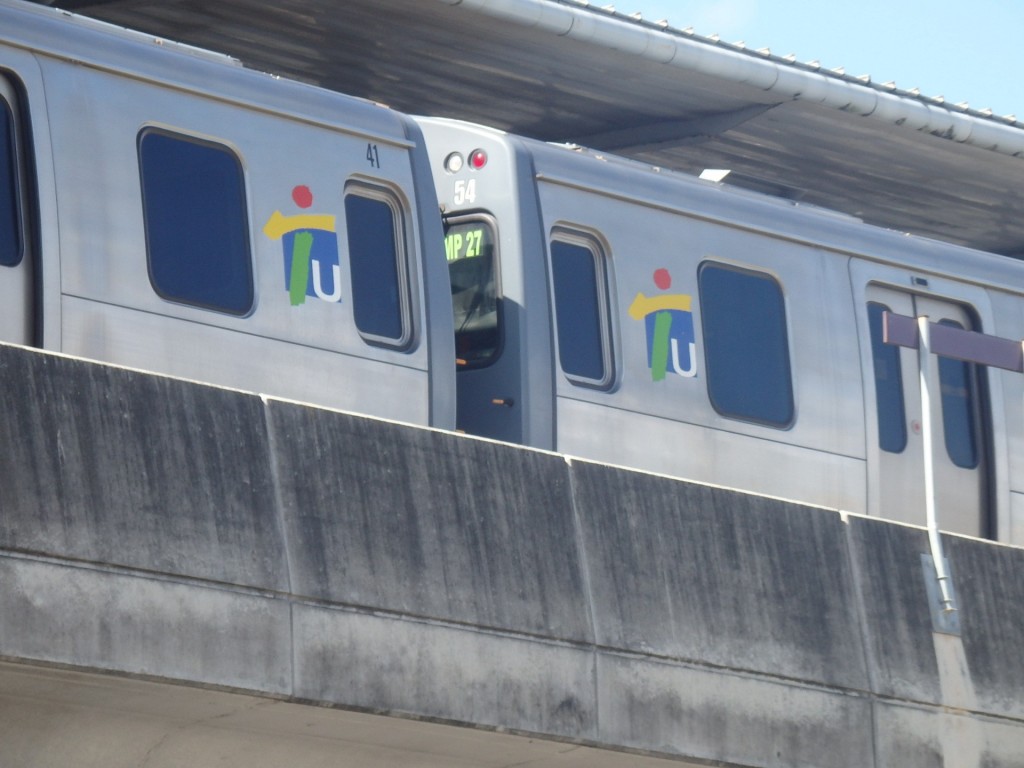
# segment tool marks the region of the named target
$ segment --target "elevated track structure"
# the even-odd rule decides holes
[[[613,766],[1019,766],[1024,742],[1024,666],[1017,648],[1024,629],[1024,550],[963,537],[943,537],[960,613],[955,627],[940,622],[925,530],[553,455],[5,345],[0,351],[0,617],[0,738],[5,766],[318,766],[322,765]]]

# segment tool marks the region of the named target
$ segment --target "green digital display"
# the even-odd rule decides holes
[[[449,226],[445,238],[446,257],[448,262],[452,262],[490,254],[493,246],[493,241],[490,226],[477,222],[469,222]]]

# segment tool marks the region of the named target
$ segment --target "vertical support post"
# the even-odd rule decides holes
[[[918,348],[922,413],[922,436],[923,440],[926,508],[928,534],[935,571],[940,590],[942,608],[944,612],[949,613],[956,610],[953,602],[938,524],[936,510],[933,450],[933,431],[930,383],[933,361],[931,350],[929,320],[927,316],[917,317],[919,336]]]

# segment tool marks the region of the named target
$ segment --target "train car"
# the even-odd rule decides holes
[[[867,226],[857,219],[575,148],[549,145],[458,122],[428,118],[421,121],[446,222],[446,253],[452,277],[458,373],[457,424],[467,432],[520,442],[592,459],[915,524],[925,524],[921,397],[917,351],[883,343],[882,318],[885,310],[1014,340],[1024,339],[1024,262]],[[1024,376],[1011,372],[939,357],[933,399],[936,489],[939,525],[946,530],[1024,545]]]
[[[382,106],[245,69],[232,59],[30,4],[0,0],[0,339],[188,378],[421,424],[454,427],[453,333],[441,225],[420,131],[411,119]]]
[[[1024,262],[872,228],[846,216],[729,188],[590,151],[529,141],[486,128],[440,119],[412,120],[387,108],[244,69],[234,60],[15,0],[0,0],[0,339],[169,374],[498,439],[853,512],[923,524],[922,411],[915,352],[882,343],[885,310],[1018,341],[1024,336]],[[1024,545],[1024,386],[1021,375],[940,358],[933,386],[940,526],[948,530]]]

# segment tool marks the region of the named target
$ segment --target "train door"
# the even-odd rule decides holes
[[[917,350],[883,343],[882,312],[887,311],[911,317],[928,316],[931,322],[979,331],[977,316],[969,304],[869,283],[866,289],[862,323],[867,323],[871,363],[865,371],[867,393],[874,393],[875,412],[868,411],[869,512],[880,516],[919,525],[925,525],[924,446],[921,432],[922,400]],[[990,425],[981,369],[973,364],[938,356],[928,388],[932,405],[933,453],[937,517],[940,529],[977,536],[991,535],[989,510],[990,464],[987,447]]]
[[[512,306],[503,306],[495,221],[483,213],[449,217],[445,223],[445,242],[453,304],[456,357],[456,429],[469,433],[515,443],[523,442],[521,377],[519,373],[516,328],[518,323]]]
[[[21,117],[16,93],[10,81],[0,74],[0,341],[28,344],[33,343],[33,313],[32,260],[29,247],[29,231],[26,207],[26,182],[24,145],[20,129]]]

